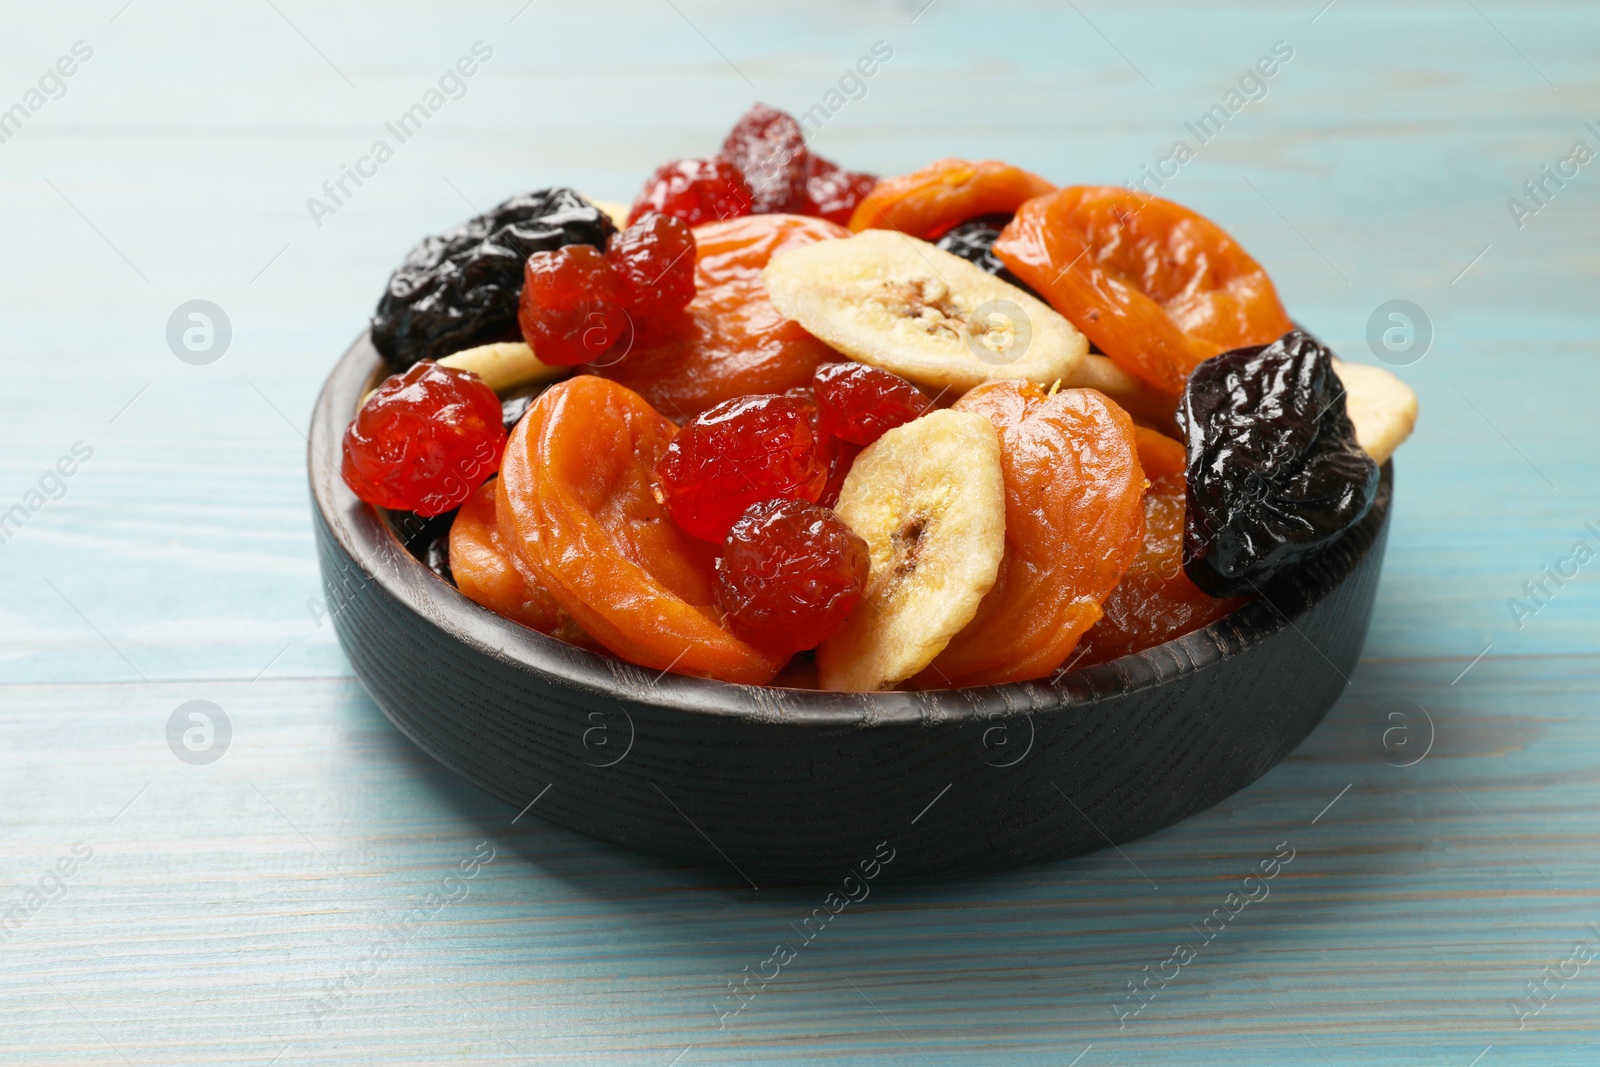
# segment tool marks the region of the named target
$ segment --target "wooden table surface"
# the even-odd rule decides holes
[[[1600,165],[1574,162],[1575,141],[1600,152],[1599,13],[1580,2],[1305,0],[1212,5],[863,0],[775,6],[678,0],[351,4],[96,0],[13,6],[1,49],[0,108],[24,105],[0,151],[1,511],[21,503],[27,520],[0,544],[0,1059],[17,1064],[776,1064],[1576,1065],[1600,1062],[1600,718],[1600,599],[1596,304]],[[1393,299],[1419,306],[1432,342],[1391,358],[1422,398],[1421,425],[1402,455],[1387,567],[1364,659],[1340,705],[1286,763],[1217,808],[1116,852],[976,881],[879,886],[722,1026],[716,1007],[821,901],[822,889],[749,888],[733,871],[666,866],[539,822],[457,780],[398,735],[353,678],[325,616],[311,539],[301,438],[316,390],[409,244],[512,192],[559,182],[621,200],[663,159],[707,153],[753,98],[803,112],[880,40],[893,55],[833,113],[812,146],[851,165],[894,174],[944,155],[1005,158],[1064,182],[1131,182],[1184,138],[1196,152],[1160,190],[1227,225],[1272,272],[1294,316],[1349,358],[1375,362],[1368,321]],[[221,759],[193,766],[168,747],[168,720],[191,699],[223,708],[232,733]],[[224,310],[232,341],[211,363],[175,359],[168,318],[197,298]],[[405,144],[384,131],[480,41],[491,53]],[[1204,144],[1188,128],[1277,45],[1292,54]],[[1294,850],[1269,891],[1207,941],[1204,923],[1264,858]],[[318,218],[307,204],[382,137],[394,156]],[[1202,947],[1181,968],[1166,962],[1183,942]]]

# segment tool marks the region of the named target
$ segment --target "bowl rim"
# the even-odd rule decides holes
[[[1109,696],[1129,694],[1212,668],[1275,637],[1339,587],[1371,549],[1389,515],[1392,498],[1393,462],[1384,464],[1377,498],[1365,519],[1332,545],[1291,572],[1273,580],[1255,599],[1207,626],[1132,655],[1035,680],[957,689],[848,693],[734,683],[655,670],[574,646],[516,623],[474,603],[410,554],[380,510],[358,499],[341,477],[342,437],[349,418],[384,362],[364,330],[340,357],[318,393],[307,438],[308,477],[317,516],[364,581],[374,583],[414,615],[485,656],[554,684],[682,713],[811,726],[918,724],[983,721],[1042,712],[1072,712]],[[328,560],[321,565],[327,583]]]

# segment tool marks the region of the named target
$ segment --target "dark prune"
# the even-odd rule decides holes
[[[809,155],[801,127],[790,115],[758,102],[741,117],[725,139],[719,156],[739,168],[752,193],[751,214],[803,213],[807,205],[807,182],[809,170]]]
[[[1005,266],[992,250],[994,242],[1013,216],[1009,214],[994,214],[978,217],[954,226],[937,240],[936,246],[971,262],[987,272],[1030,293],[1034,292]]]
[[[616,228],[610,217],[571,189],[557,187],[512,197],[488,212],[416,245],[392,274],[372,320],[372,342],[395,369],[404,370],[422,359],[436,359],[479,344],[519,338],[517,314],[525,261],[534,252],[551,251],[573,244],[590,244],[603,251]]]
[[[530,393],[523,395],[503,399],[501,403],[502,421],[508,435],[514,430],[516,425],[526,413],[528,409],[537,397],[538,393]]]
[[[1304,331],[1292,330],[1273,343],[1231,350],[1200,363],[1189,378],[1178,417],[1186,439],[1185,572],[1198,588],[1215,597],[1244,594],[1329,544],[1365,517],[1375,497],[1380,472],[1359,445],[1345,408],[1343,388],[1331,365],[1331,352]]]
[[[449,532],[458,511],[453,509],[436,516],[425,517],[412,512],[396,511],[390,513],[391,529],[410,555],[453,585],[455,581],[448,564],[448,544]]]

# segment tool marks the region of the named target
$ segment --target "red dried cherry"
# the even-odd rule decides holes
[[[624,230],[611,237],[604,257],[620,279],[636,321],[654,321],[682,310],[695,295],[696,241],[688,225],[678,218],[648,211]]]
[[[723,143],[719,158],[730,162],[739,168],[752,193],[751,213],[805,213],[809,154],[801,128],[791,116],[758,102],[737,122]]]
[[[810,154],[806,184],[806,204],[802,213],[827,219],[847,226],[857,205],[866,198],[878,181],[877,176],[868,173],[848,171],[817,155]]]
[[[819,429],[824,434],[861,447],[870,444],[887,431],[911,421],[923,414],[932,406],[931,401],[910,382],[888,371],[853,362],[837,362],[820,366],[815,373],[813,387],[820,413]]]
[[[421,360],[401,375],[390,376],[356,413],[343,438],[342,475],[347,485],[364,501],[385,508],[410,510],[428,518],[461,506],[476,487],[498,470],[507,437],[502,421],[501,406],[495,394],[477,375]]]
[[[731,631],[761,649],[786,654],[812,648],[837,632],[861,600],[869,571],[869,551],[866,542],[827,508],[803,500],[778,499],[754,503],[731,528],[724,555],[717,563],[717,602]]]
[[[653,173],[632,205],[629,216],[630,225],[648,212],[654,211],[680,219],[689,226],[751,214],[752,193],[738,167],[725,159],[705,160],[684,159],[665,164]]]
[[[660,499],[678,526],[695,537],[720,543],[732,525],[753,502],[776,498],[799,498],[816,501],[828,477],[811,420],[815,407],[800,397],[761,394],[730,399],[707,410],[685,424],[657,464]]]
[[[518,316],[523,336],[538,358],[546,364],[568,366],[591,362],[601,357],[619,340],[632,331],[626,307],[627,292],[612,266],[596,247],[576,243],[551,252],[535,252],[526,261]]]

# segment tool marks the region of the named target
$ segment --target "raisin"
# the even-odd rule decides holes
[[[552,252],[536,252],[527,258],[519,317],[523,336],[539,360],[551,365],[571,366],[598,360],[619,340],[632,331],[623,281],[602,253],[589,245],[571,245]]]
[[[1186,441],[1187,509],[1184,534],[1185,571],[1197,587],[1216,598],[1246,593],[1332,542],[1365,516],[1376,495],[1379,470],[1359,445],[1346,412],[1342,386],[1331,365],[1331,351],[1297,328],[1270,344],[1239,348],[1204,361],[1190,375],[1178,416]]]
[[[346,483],[363,501],[386,508],[410,510],[428,518],[460,506],[472,491],[498,469],[506,439],[500,402],[491,389],[476,375],[425,361],[387,379],[363,405],[349,425],[343,439],[342,475]]]
[[[751,214],[751,190],[737,167],[728,161],[683,159],[663,165],[652,174],[631,207],[629,218],[630,225],[651,211],[678,218],[689,226]]]
[[[1013,216],[1009,214],[990,214],[958,224],[942,235],[936,243],[938,247],[973,263],[984,271],[1032,294],[1033,290],[1020,280],[993,252],[993,244]]]
[[[923,414],[932,406],[928,398],[910,382],[885,370],[854,362],[837,362],[823,365],[815,372],[813,389],[820,412],[819,429],[824,434],[858,446],[869,445],[889,430],[909,422]]]
[[[753,645],[784,655],[814,647],[838,631],[861,600],[870,568],[868,544],[827,508],[804,500],[778,499],[754,503],[730,528],[724,555],[717,563],[717,602],[731,631]]]
[[[688,225],[678,218],[648,211],[611,239],[605,257],[621,281],[636,323],[656,322],[682,310],[695,296],[696,243]]]
[[[816,154],[810,154],[806,180],[806,200],[802,214],[824,218],[841,225],[847,225],[855,209],[870,193],[877,182],[877,176],[868,173],[848,171]]]
[[[523,263],[530,254],[580,243],[602,248],[616,229],[609,216],[569,188],[553,188],[512,197],[488,212],[416,245],[392,274],[371,322],[374,347],[399,371],[423,359],[437,359],[480,344],[517,338],[518,299],[523,283]]]
[[[790,115],[758,102],[739,119],[723,143],[719,158],[730,162],[740,170],[752,194],[751,214],[804,213],[807,203],[808,154],[802,129]]]
[[[798,397],[766,394],[736,398],[716,405],[685,424],[656,465],[662,502],[676,523],[692,536],[721,543],[734,523],[753,502],[775,498],[801,498],[815,502],[828,479],[812,423],[813,405]]]

